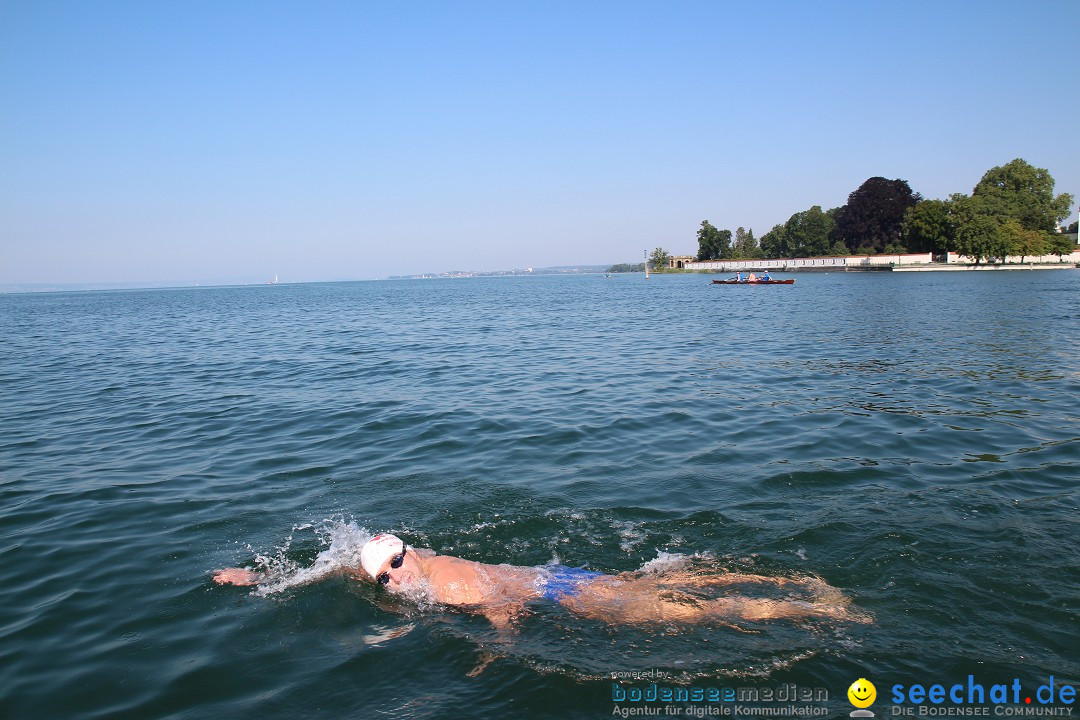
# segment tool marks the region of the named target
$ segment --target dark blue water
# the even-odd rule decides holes
[[[829,716],[847,716],[846,688],[859,676],[876,682],[878,718],[889,714],[889,687],[979,677],[987,682],[1080,684],[1077,481],[1080,474],[1080,272],[799,275],[794,287],[712,287],[707,276],[543,277],[0,296],[0,715],[7,717],[610,717],[613,710],[611,673],[652,670],[676,686],[796,684],[829,689]],[[479,617],[404,604],[337,574],[370,532],[392,530],[416,544],[482,561],[533,565],[554,561],[615,573],[651,563],[699,561],[774,576],[816,574],[851,595],[873,624],[775,621],[750,627],[613,627],[575,617],[559,606],[539,606],[513,633],[498,633]],[[209,572],[229,564],[268,568],[275,580],[256,590],[216,587]]]

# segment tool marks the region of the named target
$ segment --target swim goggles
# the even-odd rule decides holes
[[[399,569],[403,563],[406,551],[406,544],[402,541],[402,549],[400,553],[392,558],[390,562],[390,568],[395,569]],[[379,585],[387,585],[390,579],[388,571],[384,571],[375,578]]]

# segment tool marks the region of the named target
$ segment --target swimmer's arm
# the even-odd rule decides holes
[[[213,581],[220,585],[226,585],[247,586],[256,585],[267,579],[267,575],[247,568],[227,568],[213,572]],[[361,567],[343,567],[340,572],[356,580],[369,582],[372,580]]]
[[[495,628],[501,631],[512,628],[524,613],[524,605],[519,603],[514,603],[510,604],[502,604],[495,606],[485,607],[479,611],[483,614]]]

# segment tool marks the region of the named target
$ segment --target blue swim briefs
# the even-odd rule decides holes
[[[603,573],[559,565],[549,565],[543,567],[551,573],[542,593],[542,596],[551,600],[558,601],[563,597],[568,596],[573,597],[579,592],[580,586],[603,574]]]

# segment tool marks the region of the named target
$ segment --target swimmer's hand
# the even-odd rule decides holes
[[[220,585],[232,585],[243,586],[256,585],[264,579],[265,575],[243,568],[227,568],[213,572],[213,580]]]
[[[513,628],[524,613],[524,605],[520,603],[510,603],[486,607],[480,611],[491,623],[495,628],[501,631]]]

